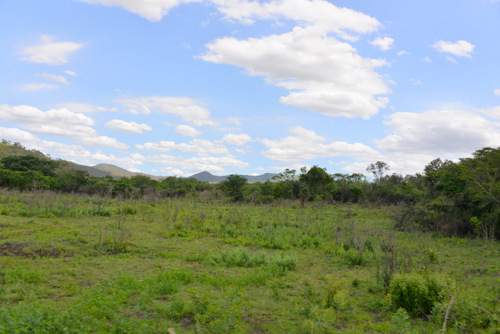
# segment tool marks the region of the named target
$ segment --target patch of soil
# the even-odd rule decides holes
[[[0,256],[10,256],[24,258],[59,258],[63,254],[63,250],[62,249],[49,246],[37,246],[31,243],[16,243],[8,242],[0,245]],[[73,255],[71,254],[64,253],[64,257],[68,257]]]
[[[28,245],[25,243],[13,243],[7,242],[7,243],[0,245],[0,256],[13,256],[25,258],[30,257],[24,252],[24,248]]]

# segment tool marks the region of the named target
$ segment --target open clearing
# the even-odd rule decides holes
[[[398,232],[393,229],[391,216],[399,208],[386,206],[337,205],[316,203],[302,207],[296,202],[268,205],[233,204],[184,199],[174,200],[126,201],[45,193],[12,193],[0,194],[0,333],[367,333],[436,333],[441,329],[452,295],[436,305],[429,316],[409,317],[406,311],[394,309],[388,292],[391,278],[398,273],[439,274],[456,282],[455,298],[447,318],[447,332],[494,332],[499,330],[500,304],[500,242],[440,236],[436,233]]]

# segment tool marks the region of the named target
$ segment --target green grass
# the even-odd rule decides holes
[[[395,208],[318,204],[310,204],[303,208],[297,203],[262,205],[208,203],[195,200],[124,201],[43,193],[0,193],[0,333],[168,333],[169,328],[178,333],[435,333],[442,329],[445,315],[452,295],[443,295],[426,316],[410,316],[411,312],[396,308],[389,294],[391,281],[396,275],[412,273],[417,277],[437,274],[453,281],[456,286],[446,325],[449,333],[494,333],[500,331],[500,242],[486,243],[481,239],[444,238],[436,234],[396,232],[392,228],[391,216]]]

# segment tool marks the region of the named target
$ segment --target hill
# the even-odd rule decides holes
[[[102,163],[94,166],[89,166],[77,164],[69,161],[58,159],[58,169],[62,170],[79,169],[88,172],[90,176],[97,177],[103,177],[110,176],[117,179],[124,177],[130,177],[138,175],[143,175],[155,180],[159,181],[165,178],[165,176],[158,176],[142,173],[132,172],[115,165]],[[3,139],[0,143],[0,159],[9,156],[24,156],[28,155],[38,157],[36,158],[53,160],[50,156],[36,150],[29,150],[19,143],[12,143]],[[193,175],[189,177],[203,182],[216,183],[226,180],[229,175],[221,176],[217,176],[205,171]],[[278,174],[272,173],[266,173],[261,175],[240,175],[248,179],[248,183],[261,182],[265,182],[271,179]]]
[[[223,176],[216,176],[206,171],[204,171],[193,175],[187,178],[192,178],[204,182],[215,183],[225,181],[229,175]],[[249,183],[261,182],[265,182],[271,179],[278,174],[272,173],[266,173],[264,174],[255,176],[251,175],[240,175],[247,179]]]

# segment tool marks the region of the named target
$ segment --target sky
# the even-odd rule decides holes
[[[253,175],[317,165],[332,173],[366,173],[368,164],[384,160],[390,167],[390,173],[410,174],[421,173],[426,165],[436,158],[456,160],[484,147],[500,147],[500,0],[443,0],[425,1],[393,0],[275,0],[1,0],[0,5],[0,138],[48,154],[52,157],[91,166],[101,163],[113,164],[132,171],[165,176],[189,176],[205,170],[216,175]]]

